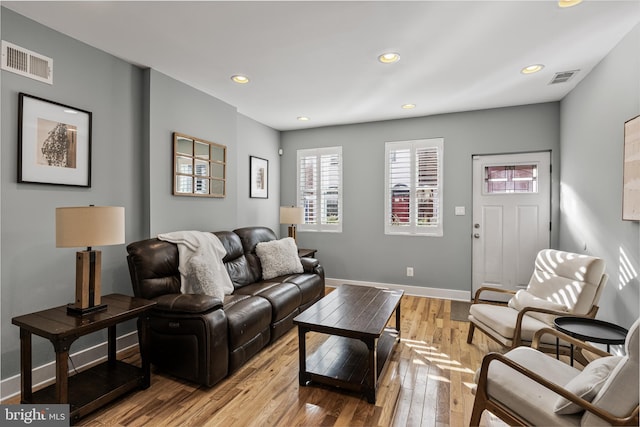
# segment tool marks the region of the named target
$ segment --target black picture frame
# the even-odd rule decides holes
[[[250,192],[250,198],[259,198],[268,199],[268,194],[269,175],[268,172],[268,161],[269,160],[254,156],[250,156],[250,172],[249,176]]]
[[[68,186],[91,187],[91,153],[92,131],[92,113],[84,110],[24,93],[19,93],[18,154],[18,173],[17,182]]]

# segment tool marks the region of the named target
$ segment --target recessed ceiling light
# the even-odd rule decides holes
[[[413,109],[417,106],[414,104],[405,104],[400,107],[403,109]]]
[[[241,75],[233,75],[231,78],[233,81],[239,84],[245,84],[249,82],[249,78],[247,76]]]
[[[304,116],[301,116],[297,117],[297,120],[300,121],[308,121],[310,120],[309,117]]]
[[[398,53],[392,52],[388,52],[380,55],[378,57],[379,62],[387,64],[390,63],[394,63],[400,60],[400,56]]]
[[[544,67],[544,65],[540,64],[534,64],[526,67],[521,70],[521,73],[526,74],[530,74],[535,73],[541,71]]]
[[[558,0],[558,6],[561,8],[566,8],[578,5],[579,4],[583,1],[581,0]]]

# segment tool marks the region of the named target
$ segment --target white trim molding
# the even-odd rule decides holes
[[[446,289],[415,286],[404,285],[384,283],[370,282],[349,280],[330,278],[325,278],[325,285],[334,288],[342,284],[356,285],[402,290],[408,295],[435,298],[463,301],[471,301],[471,291],[466,291]]]

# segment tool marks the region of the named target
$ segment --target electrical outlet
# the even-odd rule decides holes
[[[413,277],[414,275],[414,271],[413,267],[407,267],[406,271],[406,275],[409,277]]]

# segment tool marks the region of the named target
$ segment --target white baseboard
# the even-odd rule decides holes
[[[85,367],[94,365],[107,359],[107,341],[95,346],[82,350],[70,355],[71,360],[69,373],[73,372],[73,366],[78,371]],[[32,369],[32,381],[34,389],[55,383],[55,361],[53,361]],[[20,376],[19,374],[0,381],[0,401],[4,401],[15,396],[20,394]],[[118,352],[129,349],[130,347],[138,345],[138,336],[136,330],[116,338],[116,347]]]
[[[403,290],[408,295],[427,297],[453,300],[464,301],[471,301],[471,291],[465,291],[445,289],[424,287],[372,282],[371,282],[337,279],[331,278],[325,278],[325,285],[329,287],[336,287],[342,284],[358,285],[363,286],[379,287],[391,289]]]

